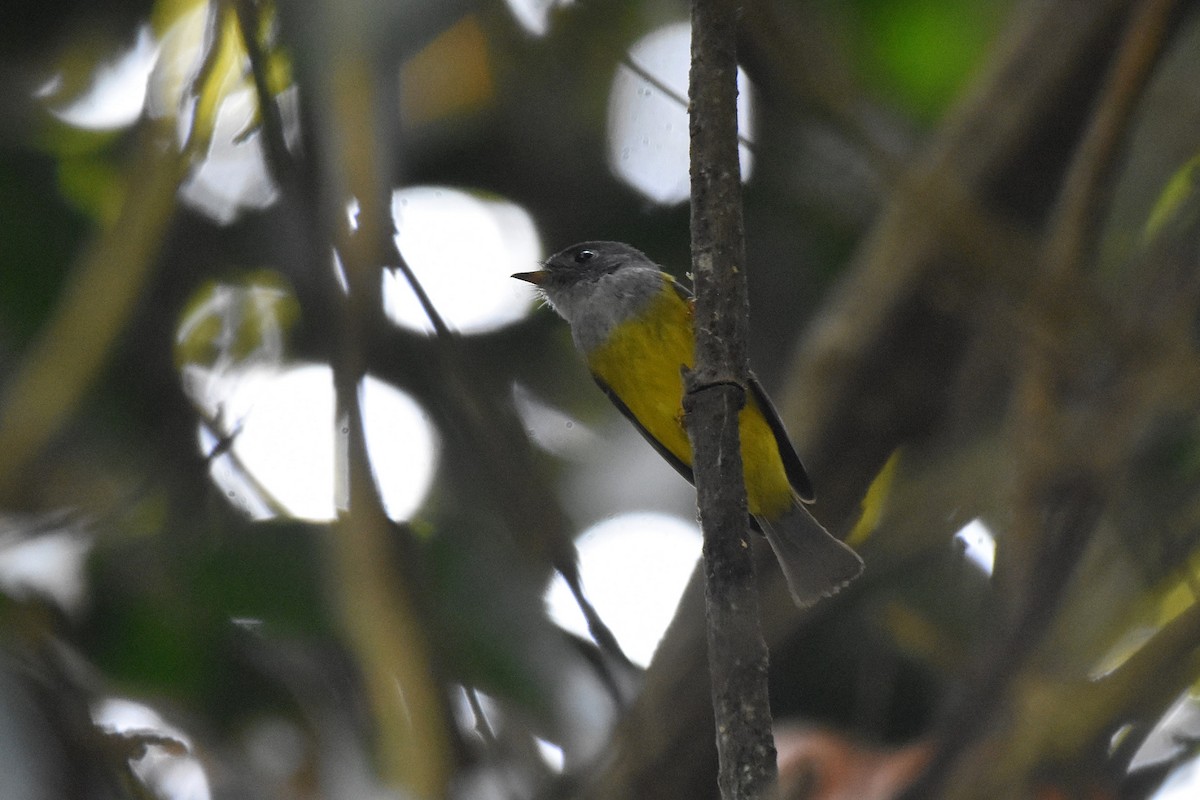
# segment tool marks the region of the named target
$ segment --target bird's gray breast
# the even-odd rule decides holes
[[[640,314],[662,289],[662,274],[658,269],[638,268],[626,268],[589,280],[582,280],[572,285],[547,292],[547,298],[554,309],[569,323],[576,346],[586,354],[606,341],[614,328],[622,322]]]

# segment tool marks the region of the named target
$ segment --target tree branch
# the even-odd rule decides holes
[[[690,110],[693,273],[696,291],[696,368],[686,376],[685,410],[693,452],[698,501],[704,536],[708,650],[722,798],[763,797],[774,788],[776,770],[767,687],[767,650],[759,627],[757,591],[747,533],[747,504],[739,442],[738,413],[744,404],[748,367],[746,336],[748,320],[736,113],[736,8],[725,0],[694,0],[692,7],[692,63],[690,81]]]
[[[127,199],[114,223],[96,234],[76,258],[55,309],[5,385],[0,388],[0,496],[5,504],[15,503],[34,460],[72,418],[108,360],[156,266],[156,258],[176,208],[175,193],[187,170],[186,158],[176,150],[169,124],[151,121],[144,126],[127,171]]]

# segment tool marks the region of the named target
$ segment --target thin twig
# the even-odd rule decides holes
[[[505,468],[502,450],[510,460],[514,454],[515,438],[507,448],[498,439],[497,429],[501,421],[497,414],[487,414],[488,402],[474,385],[462,377],[471,373],[457,335],[451,330],[406,259],[392,241],[388,248],[389,260],[401,274],[412,290],[435,332],[436,345],[443,359],[444,375],[450,386],[450,394],[458,399],[460,407],[450,411],[456,416],[454,428],[469,431],[492,478],[505,486],[500,493],[501,498],[514,498],[525,489],[510,483],[514,470]],[[576,551],[567,539],[553,548],[550,559],[553,566],[566,581],[587,623],[591,636],[600,649],[623,666],[632,665],[613,634],[586,597],[579,580]],[[604,677],[612,689],[618,702],[624,702],[617,677],[608,671],[608,665],[603,663]],[[552,509],[543,504],[538,516],[556,518],[560,523],[556,527],[559,532],[565,529],[565,518],[561,513],[551,514]],[[486,430],[480,425],[485,419],[493,422],[492,430]],[[518,519],[514,528],[524,527]]]
[[[569,565],[556,565],[557,570],[567,584],[587,624],[590,635],[601,651],[614,659],[623,667],[633,667],[633,664],[620,646],[615,636],[602,619],[584,592],[578,572],[573,563]],[[606,673],[605,677],[610,681],[610,687],[619,701],[624,701],[623,693],[615,675]]]
[[[423,311],[433,327],[440,347],[453,348],[453,358],[457,361],[460,355],[455,342],[456,337],[443,318],[409,264],[397,247],[392,245],[389,254],[395,268],[399,270],[414,293]],[[455,363],[455,367],[462,367],[461,363]]]
[[[677,104],[685,113],[688,108],[687,98],[672,88],[659,78],[632,58],[633,57],[627,52],[623,55],[621,63]],[[754,142],[739,131],[737,137],[739,144],[754,153],[755,147]]]
[[[1169,30],[1169,24],[1179,5],[1179,0],[1150,0],[1134,7],[1127,31],[1087,129],[1074,154],[1051,216],[1043,260],[1049,277],[1055,281],[1078,276],[1095,240],[1095,235],[1110,188],[1113,168],[1126,137],[1133,114],[1160,55]]]
[[[463,690],[475,720],[475,729],[487,747],[493,752],[498,751],[498,742],[476,691],[475,687],[463,685]]]
[[[287,517],[291,512],[261,482],[252,470],[248,468],[234,447],[237,437],[241,434],[243,427],[241,420],[229,432],[225,432],[226,426],[223,420],[223,412],[214,418],[196,404],[194,409],[203,427],[215,438],[216,442],[204,457],[205,462],[210,465],[222,456],[227,457],[232,463],[240,475],[257,497],[274,516]]]
[[[443,358],[446,380],[450,382],[453,396],[457,397],[467,413],[454,412],[458,418],[455,426],[472,432],[472,438],[489,465],[492,477],[507,484],[511,470],[504,469],[500,456],[489,457],[486,445],[496,439],[496,434],[480,428],[479,422],[489,418],[498,423],[497,415],[484,413],[488,403],[475,386],[462,377],[471,373],[457,336],[445,322],[417,276],[398,249],[392,246],[389,257],[411,288],[435,331],[436,342]],[[576,554],[572,546],[567,553],[558,552],[558,547],[550,559],[553,566],[565,580],[587,622],[590,634],[599,648],[623,666],[632,665],[613,634],[586,597],[579,579]],[[623,701],[616,676],[608,672],[608,666],[604,665],[605,677],[619,702]],[[502,497],[512,497],[521,487],[505,487]],[[511,456],[513,448],[504,448]]]
[[[293,159],[287,146],[283,118],[271,88],[268,73],[268,58],[258,36],[261,25],[261,8],[255,0],[228,0],[235,10],[257,97],[267,166],[277,184],[286,185],[294,171]]]

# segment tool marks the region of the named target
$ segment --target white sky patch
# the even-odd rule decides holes
[[[146,747],[145,754],[132,762],[134,771],[156,796],[178,800],[210,800],[211,792],[204,769],[199,760],[189,754],[172,754],[160,746]],[[110,697],[97,702],[92,709],[92,718],[97,727],[111,732],[132,735],[143,733],[169,737],[190,748],[190,741],[184,733],[168,723],[151,707],[124,698]]]
[[[244,212],[269,207],[280,194],[269,173],[260,132],[253,128],[257,115],[258,99],[244,63],[229,65],[227,74],[219,77],[224,94],[217,109],[208,150],[181,189],[181,201],[221,224],[228,224]],[[150,74],[146,96],[147,110],[152,117],[174,119],[180,145],[190,140],[197,101],[191,86],[204,59],[209,10],[208,3],[201,3],[180,15],[163,36],[159,56]],[[283,122],[283,136],[289,146],[295,146],[299,137],[298,97],[294,87],[281,91],[275,99]]]
[[[967,524],[955,534],[954,538],[963,548],[964,557],[990,577],[993,573],[995,557],[996,542],[990,530],[980,519],[976,518]]]
[[[391,519],[406,520],[418,507],[428,491],[434,475],[438,445],[431,420],[412,398],[386,382],[367,376],[361,391],[361,395],[368,453],[382,493],[385,510]]]
[[[697,525],[673,516],[655,513],[628,513],[600,522],[584,533],[577,542],[584,590],[601,617],[611,629],[629,658],[640,665],[647,665],[675,611],[680,597],[692,573],[701,551],[701,535]],[[585,638],[589,636],[586,623],[565,582],[557,576],[547,590],[546,599],[551,617],[560,626]]]
[[[557,745],[543,739],[535,737],[535,742],[540,756],[545,764],[555,773],[562,773],[565,761],[563,749]]]
[[[468,693],[473,690],[487,725],[494,733],[502,718],[502,712],[500,707],[493,698],[484,692],[477,689],[472,690],[465,686],[459,686],[457,691],[452,693],[451,698],[452,710],[458,725],[462,730],[478,732],[479,720],[469,698]]]
[[[1200,708],[1189,692],[1185,692],[1160,719],[1130,762],[1130,770],[1141,769],[1170,758],[1176,757],[1184,747],[1183,742],[1194,740],[1200,735]],[[1192,784],[1194,793],[1188,797],[1200,797],[1200,775],[1196,775],[1197,783]]]
[[[181,188],[181,200],[220,224],[230,224],[242,211],[267,208],[278,198],[279,192],[268,171],[261,135],[257,132],[246,134],[257,113],[258,105],[257,96],[253,88],[245,87],[229,92],[219,107],[208,153]],[[281,101],[289,95],[294,100],[294,88],[280,95]],[[289,104],[280,102],[281,109]]]
[[[149,706],[129,699],[117,697],[108,697],[100,700],[92,708],[92,720],[99,728],[118,733],[127,733],[137,731],[154,731],[162,735],[177,739],[186,746],[190,746],[189,740],[181,731],[167,723],[158,712]]]
[[[557,8],[571,5],[574,0],[505,0],[514,17],[525,31],[536,36],[543,36],[549,31],[550,16]]]
[[[317,521],[331,521],[335,512],[335,480],[334,459],[335,435],[332,371],[324,364],[303,364],[283,369],[254,368],[192,383],[208,387],[206,396],[197,400],[214,419],[221,408],[225,426],[238,428],[232,449],[239,462],[292,516]],[[408,518],[421,503],[432,481],[437,458],[437,444],[433,426],[418,404],[402,391],[368,375],[361,392],[368,450],[387,514],[398,521]],[[253,518],[262,518],[272,513],[248,484],[229,480],[236,471],[225,455],[214,460],[212,477],[232,501]]]
[[[686,104],[676,98],[687,98],[690,61],[690,23],[680,22],[660,28],[637,41],[630,50],[630,60],[671,90],[676,97],[669,96],[624,64],[618,67],[610,94],[608,120],[609,163],[618,177],[653,202],[666,205],[682,202],[689,197],[689,137]],[[738,127],[742,138],[751,139],[752,109],[751,86],[743,71],[738,69]],[[753,165],[750,150],[743,145],[739,149],[743,181],[749,178]]]
[[[596,441],[596,433],[570,415],[542,401],[526,387],[520,384],[513,384],[514,405],[532,442],[549,452],[559,456],[571,456]]]
[[[6,595],[21,598],[36,596],[51,600],[67,613],[76,614],[83,609],[86,597],[85,560],[91,548],[91,539],[80,531],[63,530],[23,536],[15,525],[11,531],[5,531],[4,519],[0,519],[0,587]]]
[[[462,333],[482,333],[500,328],[526,316],[532,309],[533,288],[511,278],[512,273],[535,270],[542,255],[541,241],[531,216],[522,208],[505,200],[485,198],[462,190],[445,187],[423,186],[395,191],[392,204],[397,246],[436,308],[450,327]],[[385,311],[394,322],[409,329],[432,332],[428,318],[404,276],[391,270],[384,275],[383,292]]]
[[[63,75],[57,74],[35,92],[35,96],[45,101],[50,112],[61,121],[76,127],[94,130],[116,130],[133,124],[140,116],[146,102],[148,80],[158,57],[159,47],[149,26],[142,26],[133,45],[113,60],[97,66],[87,89],[80,95],[59,104],[57,94],[63,84]]]
[[[1200,759],[1192,758],[1176,769],[1157,792],[1151,796],[1151,800],[1193,800],[1200,796]]]

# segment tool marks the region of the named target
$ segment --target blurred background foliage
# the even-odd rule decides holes
[[[364,0],[100,0],[91,3],[9,0],[0,11],[0,796],[18,798],[448,797],[715,797],[716,789],[700,579],[686,580],[696,552],[692,494],[595,392],[562,324],[506,276],[582,238],[629,240],[680,276],[687,271],[685,3],[678,0],[368,2]],[[1200,633],[1196,577],[1200,523],[1200,194],[1200,10],[1187,0],[753,0],[743,3],[743,156],[754,366],[775,397],[818,489],[817,516],[865,554],[867,574],[839,597],[803,614],[790,605],[767,552],[759,563],[784,797],[1122,798],[1195,796]],[[622,541],[602,567],[591,561],[604,533]]]

